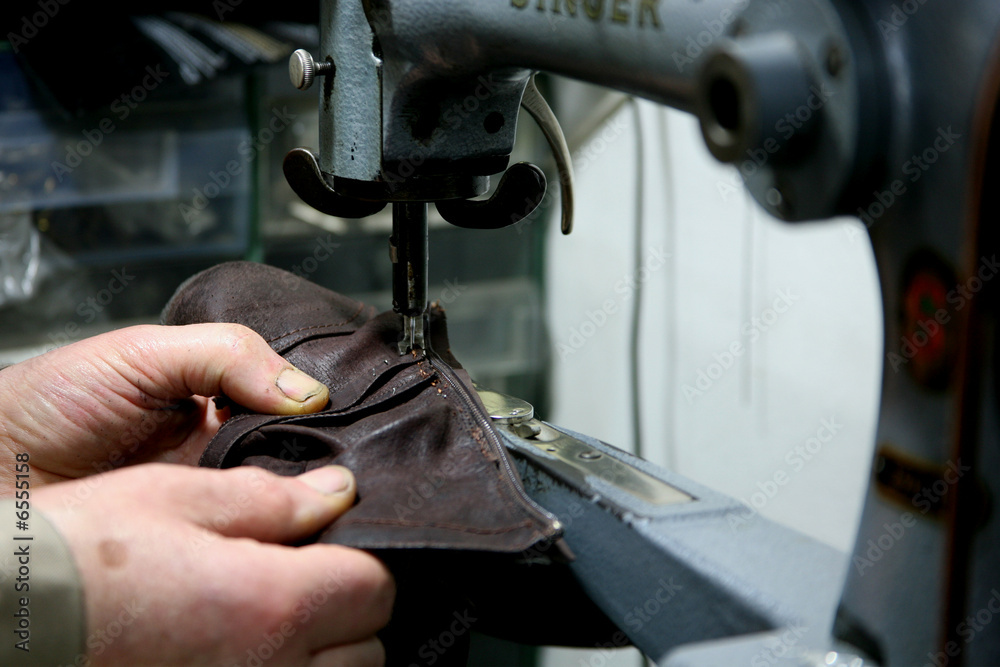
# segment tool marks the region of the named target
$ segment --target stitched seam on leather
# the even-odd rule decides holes
[[[280,337],[271,341],[267,341],[279,355],[284,356],[302,344],[313,341],[328,338],[344,337],[354,334],[356,330],[339,330],[335,329],[330,331],[316,331],[302,335],[291,337],[289,341],[281,342],[282,338]],[[286,338],[293,335],[291,333],[283,337]]]
[[[365,307],[365,304],[360,304],[358,310],[348,319],[338,323],[330,323],[299,328],[282,334],[273,338],[265,340],[270,343],[295,334],[304,331],[320,328],[342,326],[351,322],[356,319],[361,314]]]
[[[393,385],[394,381],[413,367],[412,362],[405,362],[391,367],[368,385],[358,398],[343,409],[346,410],[366,404],[379,403],[395,396],[396,392],[408,390],[411,386],[415,386],[425,381],[426,377],[405,379],[398,385]],[[383,380],[385,381],[373,391],[371,388]]]
[[[457,413],[465,425],[466,431],[477,445],[484,460],[493,466],[496,476],[501,483],[497,490],[504,489],[498,496],[505,507],[513,510],[515,514],[523,514],[524,509],[520,504],[513,501],[514,490],[510,487],[514,485],[514,480],[510,479],[502,468],[502,463],[499,459],[502,455],[502,451],[498,454],[491,451],[497,458],[492,460],[482,449],[482,442],[473,434],[476,432],[483,433],[479,423],[468,415],[464,409],[457,409]],[[452,380],[443,376],[438,376],[447,382]],[[485,435],[481,436],[489,443],[489,436]],[[530,519],[525,520],[534,527],[534,522]],[[456,397],[455,401],[462,404]],[[475,409],[474,405],[468,409]]]
[[[390,394],[377,400],[367,400],[336,410],[325,410],[320,412],[301,415],[286,416],[274,425],[289,424],[302,424],[308,422],[325,419],[354,418],[378,407],[383,403],[391,399],[397,399],[406,396],[411,392],[415,390],[423,391],[428,382],[428,378],[422,378],[417,381],[399,388],[396,394]],[[264,424],[268,426],[273,424]]]
[[[529,510],[518,501],[516,490],[519,483],[504,468],[503,462],[505,458],[502,441],[495,431],[492,423],[487,420],[487,433],[483,433],[479,423],[463,410],[458,410],[460,415],[466,424],[473,423],[475,428],[492,447],[487,448],[499,450],[494,454],[498,460],[491,461],[484,453],[484,458],[494,465],[497,478],[500,482],[498,490],[502,489],[506,491],[498,494],[502,502],[509,508],[513,508],[516,514],[524,515]],[[465,386],[457,375],[452,378],[442,375],[442,379],[449,380],[454,383],[462,385],[470,395],[470,402],[469,411],[475,411],[481,408],[472,396],[472,390]],[[539,527],[542,523],[547,524],[540,513],[537,519],[526,519],[534,529],[538,530],[543,534],[548,533],[548,528],[543,529]],[[479,445],[478,438],[472,437]],[[429,364],[432,369],[434,364]],[[446,365],[445,361],[439,360]],[[473,431],[469,430],[470,436]]]
[[[369,525],[386,525],[419,528],[434,528],[456,532],[489,535],[506,533],[525,528],[535,528],[529,519],[523,519],[519,522],[503,528],[479,528],[432,522],[418,522],[389,519],[351,519],[346,516],[337,521],[333,527],[364,524]]]

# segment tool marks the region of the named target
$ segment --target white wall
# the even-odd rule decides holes
[[[881,309],[873,257],[861,224],[849,219],[793,226],[770,218],[741,190],[735,168],[717,164],[704,147],[695,119],[642,101],[639,105],[645,150],[642,258],[652,261],[642,297],[641,372],[643,456],[758,508],[760,513],[845,551],[852,547],[872,455],[881,363]],[[547,265],[549,325],[555,348],[553,413],[543,417],[628,450],[633,447],[628,369],[629,329],[634,298],[622,278],[634,274],[636,131],[632,106],[627,106],[577,154],[577,214],[574,234],[563,238],[553,224]],[[547,649],[545,663],[548,667],[602,664],[606,656]],[[566,82],[559,92],[571,106],[586,107],[587,90]],[[638,653],[631,651],[607,664],[638,665]],[[730,360],[723,354],[735,343],[742,345],[742,354]],[[598,312],[610,300],[606,323]],[[670,255],[662,263],[653,252]]]

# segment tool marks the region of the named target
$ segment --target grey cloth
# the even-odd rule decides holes
[[[17,529],[16,500],[0,500],[0,665],[12,667],[47,667],[84,664],[86,623],[82,584],[75,562],[68,546],[53,525],[35,510],[31,510],[27,530]]]

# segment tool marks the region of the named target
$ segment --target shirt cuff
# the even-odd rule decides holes
[[[15,500],[2,500],[0,504],[0,664],[22,667],[48,667],[85,664],[85,645],[86,623],[82,584],[73,556],[60,534],[39,512],[31,509],[26,529],[21,529]]]

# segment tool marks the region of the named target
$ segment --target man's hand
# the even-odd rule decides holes
[[[251,410],[273,414],[298,414],[320,411],[328,401],[328,388],[299,371],[273,351],[256,332],[236,324],[202,324],[176,327],[140,326],[118,330],[71,344],[0,371],[0,497],[11,490],[14,452],[30,453],[34,485],[82,477],[130,464],[151,461],[194,464],[226,415],[215,410],[207,397],[223,394]]]
[[[392,578],[380,562],[366,553],[333,545],[279,546],[309,537],[349,508],[356,492],[352,475],[341,467],[322,468],[295,478],[283,478],[252,466],[222,471],[156,464],[111,472],[91,479],[51,485],[32,495],[33,506],[46,515],[68,542],[83,578],[88,622],[88,664],[141,666],[264,665],[271,667],[381,666],[385,654],[374,634],[388,622],[394,594]]]

